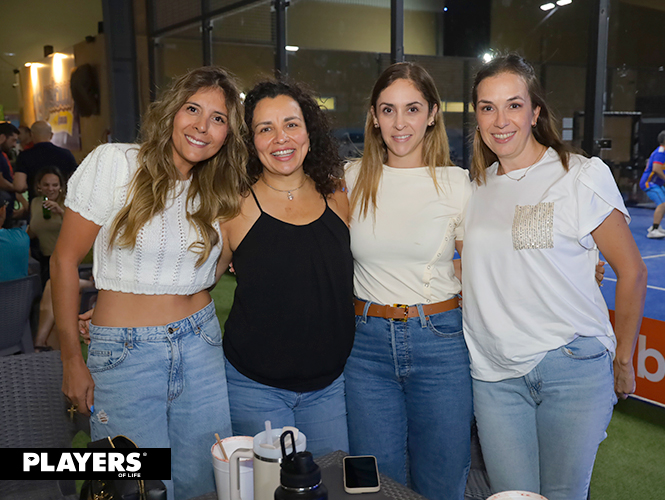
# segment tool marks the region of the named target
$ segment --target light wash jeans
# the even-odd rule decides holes
[[[483,455],[493,492],[512,490],[523,490],[539,493],[549,500],[585,500],[598,446],[603,439],[617,400],[614,391],[612,359],[604,345],[594,337],[579,337],[567,345],[547,353],[544,359],[529,373],[523,377],[494,382],[473,381],[475,412]]]
[[[459,308],[427,317],[422,314],[405,322],[361,315],[356,317],[356,332],[354,346],[345,369],[350,449],[353,455],[376,455],[380,472],[412,488],[431,500],[463,500],[470,461],[470,439],[473,416],[472,393],[468,351],[462,334],[462,314]]]
[[[249,378],[239,372],[227,360],[226,368],[232,424],[234,435],[254,436],[265,429],[265,421],[270,419],[272,428],[293,426],[304,433],[307,440],[306,448],[315,458],[337,450],[348,452],[348,437],[344,391],[344,376],[340,375],[333,383],[323,389],[307,392],[297,392],[264,385]]]
[[[139,447],[171,448],[171,481],[165,481],[169,498],[185,499],[197,496],[215,489],[210,449],[215,441],[215,432],[222,437],[231,436],[231,429],[221,332],[212,301],[209,305],[187,318],[164,326],[132,328],[115,328],[90,325],[90,339],[88,365],[95,384],[94,399],[95,411],[90,420],[92,441],[121,434],[131,438]]]

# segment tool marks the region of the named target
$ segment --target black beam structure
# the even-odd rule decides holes
[[[212,66],[212,34],[213,28],[211,19],[209,15],[209,0],[201,0],[202,26],[201,24],[202,36],[203,64],[203,66]]]
[[[149,94],[150,102],[155,102],[157,95],[157,90],[156,77],[157,73],[156,58],[156,52],[157,48],[156,43],[156,39],[150,34],[154,32],[154,5],[153,0],[146,0],[146,15],[148,35],[148,54],[149,76]]]
[[[470,132],[471,127],[469,110],[470,92],[465,89],[471,89],[471,61],[467,57],[463,61],[463,87],[465,90],[463,94],[462,127],[462,167],[469,169],[472,155],[472,140]]]
[[[600,142],[603,137],[604,116],[606,97],[607,63],[610,0],[593,0],[592,5],[589,47],[587,68],[585,101],[583,150],[589,155],[598,156],[601,148]]]
[[[114,142],[134,142],[138,134],[140,119],[140,114],[138,100],[138,84],[135,35],[134,26],[133,4],[132,0],[102,0],[105,40],[108,65],[108,81],[110,93],[111,123],[111,134]]]
[[[391,63],[404,62],[404,0],[391,0]]]
[[[286,13],[289,2],[288,0],[273,0],[273,6],[275,17],[274,30],[275,28],[275,77],[279,79],[288,77],[287,53],[286,48]]]

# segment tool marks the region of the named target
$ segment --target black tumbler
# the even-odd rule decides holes
[[[288,429],[279,437],[282,451],[282,460],[280,474],[280,485],[275,491],[275,500],[328,500],[328,492],[321,480],[321,471],[319,467],[314,461],[311,453],[307,451],[296,453],[294,433]],[[286,454],[285,438],[289,434],[291,438],[291,446],[292,450],[290,454]]]

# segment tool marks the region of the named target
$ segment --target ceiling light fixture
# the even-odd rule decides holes
[[[540,9],[544,11],[548,11],[554,8],[555,8],[556,5],[553,3],[545,3],[547,4],[542,4],[540,7]]]

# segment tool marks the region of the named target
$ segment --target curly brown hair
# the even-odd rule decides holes
[[[257,182],[262,173],[264,168],[260,161],[254,143],[254,134],[252,125],[255,108],[260,101],[266,98],[275,98],[281,95],[289,96],[298,103],[302,112],[309,138],[311,150],[307,154],[303,164],[303,170],[315,183],[317,191],[325,196],[329,195],[339,188],[343,172],[342,160],[339,155],[337,142],[332,135],[329,121],[324,111],[315,100],[314,93],[301,83],[291,81],[271,80],[260,81],[245,97],[245,122],[250,132],[247,137],[246,142],[249,158],[247,166],[247,172],[252,183]]]

